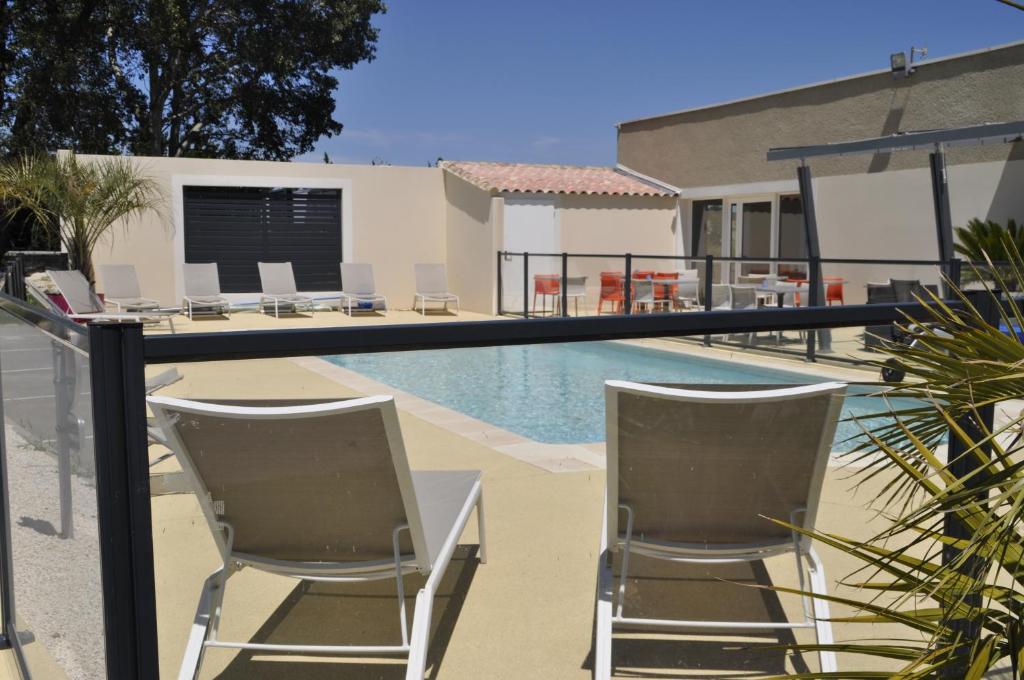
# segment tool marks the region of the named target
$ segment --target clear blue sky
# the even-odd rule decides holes
[[[316,150],[301,160],[319,160],[326,151],[335,162],[367,163],[376,158],[398,165],[423,165],[438,158],[607,165],[615,162],[615,122],[737,98],[886,67],[890,52],[926,45],[932,58],[1024,39],[1024,13],[991,0],[726,1],[666,0],[388,0],[389,12],[375,21],[381,30],[377,59],[341,73],[336,116],[346,127],[340,135],[320,141]]]

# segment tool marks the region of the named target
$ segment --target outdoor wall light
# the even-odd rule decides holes
[[[899,77],[900,75],[907,76],[907,61],[906,54],[901,51],[890,55],[890,64],[892,73],[894,78]]]
[[[914,63],[915,56],[922,58],[926,57],[928,52],[926,47],[919,48],[911,46],[909,54],[909,63],[906,53],[901,51],[890,55],[890,67],[894,78],[902,77],[908,77],[915,72]]]

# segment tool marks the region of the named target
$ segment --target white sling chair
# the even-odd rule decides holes
[[[612,629],[635,628],[697,632],[710,629],[764,630],[814,628],[820,645],[833,643],[827,601],[804,597],[804,622],[647,619],[627,616],[625,598],[630,553],[678,563],[756,562],[773,555],[794,553],[801,590],[805,590],[805,564],[811,592],[826,594],[826,575],[810,539],[765,518],[781,519],[802,527],[814,526],[820,492],[846,387],[838,382],[770,389],[734,385],[685,389],[611,380],[606,383],[607,475],[604,522],[599,559],[594,678],[608,680],[612,670]],[[835,653],[823,649],[819,654],[822,672],[836,671]],[[621,573],[616,587],[611,566],[614,553],[621,553]],[[724,387],[741,391],[720,391]]]
[[[274,316],[279,317],[281,307],[298,312],[302,307],[313,314],[314,308],[314,300],[309,296],[298,294],[291,262],[267,263],[259,261],[258,265],[262,291],[260,302],[260,311],[266,313],[267,306],[272,304]]]
[[[406,679],[423,679],[433,598],[472,510],[477,508],[481,563],[486,561],[480,471],[413,471],[409,468],[393,398],[387,395],[323,403],[274,400],[272,406],[243,406],[227,403],[208,403],[153,396],[147,399],[197,498],[219,548],[223,565],[206,580],[178,678],[195,678],[206,648],[223,647],[265,652],[408,657]],[[401,644],[373,646],[274,644],[221,640],[217,635],[227,577],[245,566],[305,581],[368,581],[396,578]],[[402,575],[416,571],[428,578],[417,594],[411,630],[407,623]]]
[[[372,303],[371,312],[375,307],[376,303],[381,303],[386,311],[387,305],[386,296],[376,293],[372,265],[365,263],[340,263],[342,287],[340,298],[339,309],[343,311],[347,308],[348,316],[352,315],[354,302],[358,308],[359,303]]]
[[[426,302],[441,302],[447,312],[448,303],[453,302],[456,307],[456,313],[459,313],[459,297],[448,290],[445,264],[418,263],[414,265],[415,270],[416,290],[414,298],[414,309],[419,305],[421,313],[426,315]]]
[[[214,263],[183,263],[184,296],[182,302],[183,309],[191,321],[195,311],[205,311],[230,317],[231,311],[230,301],[222,296],[220,287],[218,265]]]
[[[115,307],[116,312],[134,312],[160,309],[161,304],[156,300],[142,297],[136,269],[132,264],[118,264],[116,265],[102,265],[98,267],[104,290],[104,303]]]
[[[141,312],[111,312],[106,310],[103,303],[92,291],[86,278],[77,270],[62,271],[56,270],[46,270],[47,274],[62,296],[70,311],[66,315],[75,320],[84,321],[117,321],[128,322],[133,321],[146,324],[158,323],[164,321],[168,323],[170,331],[174,333],[173,316],[179,310],[152,310]]]

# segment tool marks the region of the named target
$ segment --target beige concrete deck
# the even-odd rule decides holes
[[[471,520],[436,603],[428,665],[428,678],[565,679],[590,677],[596,569],[604,478],[599,447],[590,447],[590,465],[554,472],[501,449],[503,445],[453,426],[399,400],[403,433],[414,469],[482,469],[487,510],[489,563],[478,565],[476,523]],[[399,641],[393,583],[381,582],[369,587],[316,584],[304,591],[294,581],[247,569],[229,581],[221,635],[225,639],[323,644],[379,644]],[[736,584],[757,581],[796,586],[791,557],[770,559],[764,566],[713,570],[671,568],[638,559],[629,594],[638,616],[800,617],[800,601]],[[797,656],[772,646],[795,639],[791,636],[737,636],[731,633],[694,636],[626,635],[616,640],[614,663],[621,677],[763,677],[818,668],[816,655]],[[154,496],[153,507],[161,672],[164,677],[176,676],[201,585],[218,561],[210,533],[191,494]],[[318,369],[317,359],[181,364],[183,379],[162,393],[195,398],[238,397],[345,397],[360,393],[337,375]],[[404,666],[392,661],[256,654],[215,649],[207,653],[202,678],[336,678],[387,679],[404,677]],[[864,538],[880,524],[863,505],[877,494],[881,479],[853,492],[849,472],[829,468],[818,523],[820,529]],[[278,320],[253,314],[182,323],[181,330],[382,323],[380,316],[347,318],[334,311],[305,320]],[[905,636],[908,632],[891,627],[836,624],[838,639]],[[858,566],[831,550],[821,550],[831,584]],[[879,668],[880,661],[839,656],[840,670]],[[424,321],[414,312],[390,312],[384,323]],[[156,475],[176,470],[172,458],[154,467]],[[410,608],[419,579],[406,577]],[[875,374],[843,371],[841,377],[871,380]],[[778,365],[778,361],[742,353],[743,360]],[[811,643],[813,631],[796,631],[795,640]],[[784,362],[787,368],[817,371],[803,362]],[[684,351],[708,352],[686,344]],[[485,318],[464,313],[459,319]]]

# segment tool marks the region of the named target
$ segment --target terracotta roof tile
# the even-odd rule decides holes
[[[441,161],[440,166],[447,171],[485,190],[499,192],[544,193],[596,195],[648,196],[671,196],[676,195],[669,190],[609,167],[554,165],[490,162],[452,161]]]

